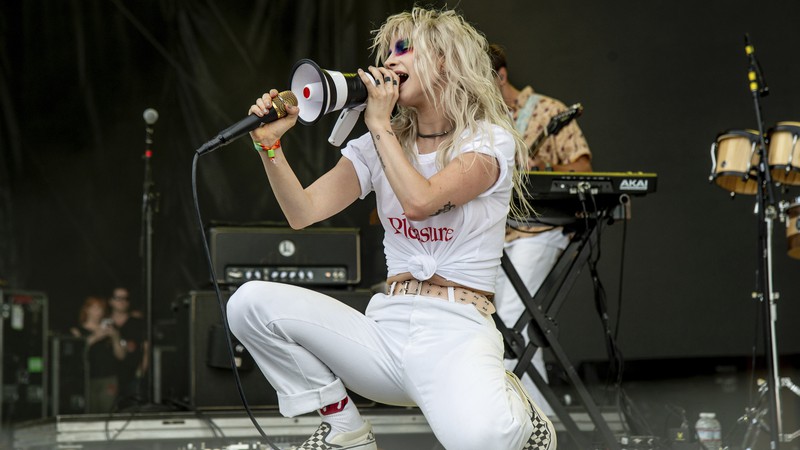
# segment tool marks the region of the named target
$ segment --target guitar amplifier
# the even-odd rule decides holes
[[[180,297],[173,306],[174,320],[170,323],[162,323],[155,336],[164,336],[164,340],[157,341],[154,350],[154,396],[157,401],[175,404],[194,410],[238,410],[243,408],[231,366],[218,298],[214,291],[192,291]],[[276,409],[278,405],[277,394],[257,367],[253,358],[235,337],[231,335],[236,366],[248,404],[255,409]],[[331,296],[363,313],[372,295],[369,290],[344,288],[340,289],[313,289]],[[358,406],[371,406],[375,403],[350,391],[350,395]],[[226,306],[231,295],[231,291],[222,291],[222,300]]]
[[[86,338],[69,335],[54,335],[51,339],[50,367],[51,381],[50,410],[53,416],[72,414],[83,414],[87,412],[87,404],[89,375],[86,342]]]
[[[361,277],[359,229],[353,228],[314,228],[299,230],[288,228],[242,227],[211,227],[210,232],[210,248],[215,275],[219,283],[238,286],[249,280],[274,281],[298,285],[328,287],[358,285]]]

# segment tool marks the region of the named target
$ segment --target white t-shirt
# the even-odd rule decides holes
[[[503,250],[505,225],[512,189],[512,177],[515,159],[515,145],[512,135],[499,126],[484,124],[484,129],[467,141],[453,156],[472,151],[494,156],[500,163],[500,173],[497,182],[478,197],[466,204],[420,221],[411,221],[404,216],[402,208],[385,175],[369,133],[351,141],[340,152],[353,163],[360,182],[362,199],[372,191],[376,193],[378,215],[384,228],[384,248],[389,276],[409,271],[418,280],[427,280],[436,273],[448,280],[482,291],[493,292]],[[415,146],[416,160],[413,165],[419,173],[428,179],[438,172],[435,153],[419,155]],[[487,133],[493,133],[492,145]]]

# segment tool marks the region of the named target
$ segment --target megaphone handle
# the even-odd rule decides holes
[[[339,116],[328,140],[334,146],[340,146],[348,136],[352,130],[361,113],[366,107],[366,103],[350,108],[343,109]]]

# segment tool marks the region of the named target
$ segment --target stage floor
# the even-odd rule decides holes
[[[134,413],[106,415],[65,415],[19,424],[13,429],[13,448],[20,450],[81,449],[137,449],[166,450],[221,449],[230,450],[269,449],[248,416],[241,411],[235,412],[204,411],[200,412]],[[372,422],[380,450],[441,449],[428,424],[420,412],[414,408],[389,408],[364,410],[363,417]],[[276,447],[286,449],[303,441],[317,428],[321,419],[316,414],[290,418],[280,417],[277,412],[258,411],[255,415],[260,426]],[[586,413],[576,411],[570,414],[581,431],[590,432],[595,428]],[[615,433],[624,431],[616,413],[604,412],[604,418]],[[565,431],[557,419],[553,421],[560,436]]]

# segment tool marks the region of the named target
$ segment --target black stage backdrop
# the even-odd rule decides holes
[[[0,277],[12,288],[45,291],[50,297],[53,329],[61,331],[76,321],[80,304],[88,294],[108,295],[114,285],[129,285],[137,299],[136,306],[144,308],[141,253],[144,131],[143,110],[153,107],[161,114],[155,126],[152,166],[160,206],[154,220],[154,313],[169,314],[168,305],[182,293],[207,286],[208,272],[192,201],[191,164],[195,149],[246,113],[249,104],[268,87],[286,89],[290,67],[300,58],[311,58],[323,66],[347,72],[369,64],[369,36],[387,14],[410,7],[411,1],[240,1],[6,0],[0,6]],[[751,295],[756,285],[757,241],[753,196],[729,197],[727,192],[707,182],[711,172],[710,147],[720,130],[758,127],[747,82],[743,35],[749,31],[772,93],[762,100],[766,125],[800,119],[799,4],[796,0],[743,1],[505,1],[463,0],[455,5],[491,39],[507,47],[512,81],[520,87],[528,84],[567,103],[582,102],[586,111],[579,121],[595,154],[595,170],[658,172],[658,192],[633,201],[633,218],[626,228],[617,223],[604,232],[599,272],[606,289],[611,317],[620,320],[619,344],[626,357],[639,359],[747,355],[758,342],[758,308]],[[280,212],[247,138],[199,159],[198,192],[205,228],[214,223],[283,225]],[[589,278],[584,272],[560,313],[561,340],[574,361],[603,359],[605,351]],[[778,343],[781,354],[800,353],[800,286],[797,275],[800,262],[786,255],[785,225],[777,222],[774,234],[774,282],[781,295],[778,305]],[[336,117],[327,116],[314,127],[297,126],[283,143],[301,179],[307,183],[333,165],[339,153],[325,141]],[[385,276],[379,230],[368,221],[375,200],[371,197],[320,226],[362,228],[364,287]],[[800,188],[792,187],[778,196],[789,201],[800,194]]]

